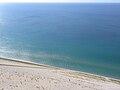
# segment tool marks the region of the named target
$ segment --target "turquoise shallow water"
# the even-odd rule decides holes
[[[13,4],[5,3],[0,5],[0,57],[6,57],[22,59],[28,60],[40,63],[56,66],[62,67],[70,69],[88,72],[103,75],[112,77],[120,79],[120,67],[119,69],[120,63],[120,4],[98,4],[90,3],[92,4],[84,3],[78,3],[80,4],[74,3],[30,3],[32,4],[24,3],[15,3]]]

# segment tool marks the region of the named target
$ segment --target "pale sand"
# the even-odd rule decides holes
[[[61,68],[53,67],[46,65],[34,63],[28,61],[28,62],[21,60],[17,60],[0,58],[0,90],[120,90],[120,80],[106,77],[92,74],[81,72],[65,69]]]

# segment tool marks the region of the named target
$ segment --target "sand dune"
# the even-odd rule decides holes
[[[46,65],[39,64],[30,62],[25,62],[20,60],[16,60],[8,59],[1,58],[0,61],[0,90],[120,90],[120,80],[106,77],[95,75],[87,73],[70,70],[61,68],[53,67]]]

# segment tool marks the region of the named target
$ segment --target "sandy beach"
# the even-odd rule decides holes
[[[31,62],[27,61],[14,59],[10,59],[0,58],[0,90],[120,90],[120,80],[97,75],[87,73],[83,72],[79,72],[77,71],[71,70],[55,67],[50,66],[36,63]]]

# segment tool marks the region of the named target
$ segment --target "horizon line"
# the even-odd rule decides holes
[[[62,1],[55,1],[57,2],[53,1],[55,2],[51,1],[45,1],[47,2],[43,1],[44,2],[40,1],[36,1],[32,2],[26,1],[13,1],[15,2],[10,1],[6,2],[4,1],[0,1],[0,3],[120,3],[120,2],[97,2],[91,1],[93,2],[89,2],[85,1],[87,2],[83,1],[64,1],[66,2]]]

